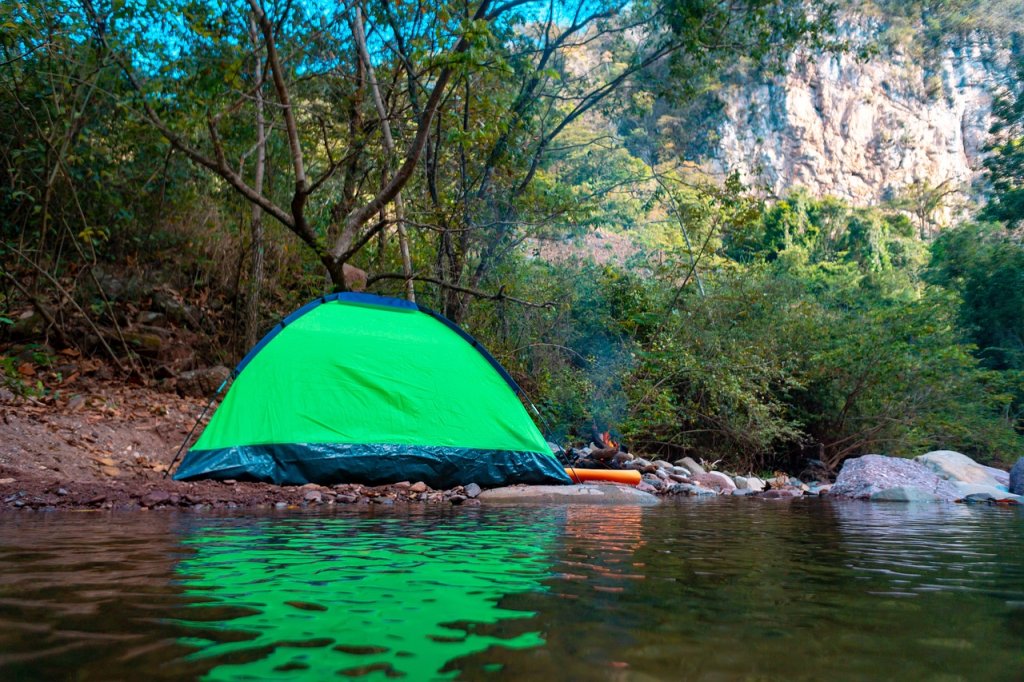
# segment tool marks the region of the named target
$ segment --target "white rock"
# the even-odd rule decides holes
[[[932,451],[914,459],[935,472],[939,477],[950,481],[994,487],[1001,486],[1005,487],[1008,482],[1008,473],[1005,482],[994,476],[991,469],[976,462],[969,457],[956,451]]]
[[[961,498],[977,494],[989,494],[996,500],[1010,499],[1018,501],[1022,500],[1021,496],[1010,493],[1005,489],[1000,486],[993,486],[953,481],[953,485],[957,488],[960,493]]]
[[[676,465],[684,467],[694,474],[699,474],[706,473],[704,468],[690,457],[683,457],[682,459],[676,462]]]
[[[754,476],[745,477],[747,488],[756,492],[763,492],[766,486],[765,482],[758,477]]]

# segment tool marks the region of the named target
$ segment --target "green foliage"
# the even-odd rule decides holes
[[[845,457],[872,452],[910,456],[938,447],[959,450],[984,461],[1008,461],[1022,445],[1013,430],[1021,376],[985,368],[964,342],[957,294],[919,276],[926,249],[910,222],[899,214],[850,208],[834,200],[814,200],[800,192],[762,210],[756,202],[733,214],[743,190],[735,186],[713,201],[697,192],[678,195],[688,228],[700,236],[711,225],[727,237],[703,265],[705,296],[687,278],[687,258],[657,266],[633,270],[584,262],[559,268],[522,264],[502,277],[532,298],[558,301],[554,310],[522,318],[513,333],[520,336],[500,357],[536,396],[554,435],[586,439],[590,422],[618,427],[635,451],[670,457],[688,453],[754,471],[777,468],[799,472],[811,458],[836,469]],[[478,306],[473,324],[487,344],[502,346],[492,311]],[[724,256],[735,248],[743,263]]]
[[[1024,95],[1014,96],[1011,91],[997,98],[993,111],[995,118],[986,149],[989,153],[985,160],[986,178],[991,187],[989,202],[982,211],[982,218],[1006,223],[1009,227],[1024,226]],[[1024,83],[1024,57],[1018,64],[1017,84]]]
[[[997,225],[982,223],[968,223],[956,229],[945,232],[936,240],[933,250],[931,277],[935,281],[959,292],[963,299],[961,310],[962,323],[970,333],[983,363],[995,369],[1024,370],[1024,247],[1019,236]]]

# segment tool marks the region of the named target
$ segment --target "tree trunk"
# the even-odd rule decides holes
[[[264,277],[264,240],[261,205],[253,203],[251,214],[251,243],[252,257],[245,317],[245,349],[251,348],[256,344],[260,329],[260,308],[262,285]],[[254,190],[262,196],[266,161],[266,132],[262,86],[255,90],[257,149]],[[249,23],[249,33],[254,46],[259,42],[255,17],[250,12]],[[263,83],[262,62],[258,55],[254,60],[254,78],[256,83]]]

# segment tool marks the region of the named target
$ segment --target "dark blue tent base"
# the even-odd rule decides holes
[[[270,444],[192,451],[172,478],[183,481],[203,479],[254,481],[285,485],[356,483],[379,485],[404,481],[422,481],[433,488],[441,489],[474,483],[488,488],[515,483],[540,484],[570,484],[570,479],[554,457],[537,453],[438,446],[418,446],[387,444]]]

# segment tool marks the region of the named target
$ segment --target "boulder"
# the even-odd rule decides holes
[[[630,486],[603,484],[581,484],[579,485],[526,485],[502,487],[482,491],[477,498],[486,504],[578,504],[619,505],[652,505],[658,503],[658,497]]]
[[[871,495],[870,500],[875,501],[908,502],[934,502],[943,501],[938,496],[918,488],[901,486],[879,491]]]
[[[993,472],[1000,471],[981,465],[966,455],[953,451],[942,450],[930,452],[914,459],[932,470],[941,478],[951,481],[995,487],[1009,483],[1004,472],[999,472],[1002,476],[996,476]]]
[[[1024,495],[1024,456],[1015,463],[1010,472],[1009,477],[1009,492],[1018,495]]]
[[[915,488],[933,495],[943,501],[955,501],[962,496],[953,483],[941,478],[924,464],[910,460],[873,454],[851,459],[845,462],[830,492],[832,496],[865,499],[870,499],[875,493],[894,488]]]

